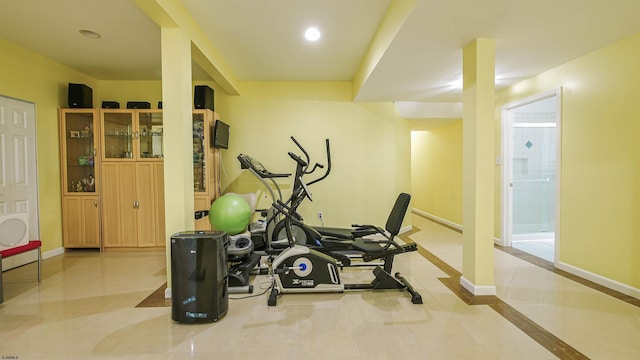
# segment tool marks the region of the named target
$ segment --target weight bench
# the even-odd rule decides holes
[[[2,269],[2,259],[10,257],[19,254],[34,250],[37,250],[38,254],[37,262],[38,270],[37,277],[38,275],[38,282],[41,282],[41,240],[31,240],[27,244],[20,246],[3,250],[0,251],[0,304],[3,303],[3,292]]]

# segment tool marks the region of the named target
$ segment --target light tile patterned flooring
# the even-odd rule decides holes
[[[0,357],[22,359],[241,359],[267,358],[288,359],[550,359],[558,358],[640,359],[640,305],[620,300],[500,250],[494,250],[497,295],[485,305],[469,305],[445,285],[452,272],[462,271],[462,235],[418,216],[413,216],[414,232],[408,236],[422,247],[422,251],[396,257],[395,270],[403,273],[422,294],[424,305],[413,305],[405,292],[351,292],[343,294],[288,294],[281,297],[277,307],[267,307],[266,295],[230,301],[228,314],[217,323],[189,325],[177,324],[171,320],[171,307],[135,307],[166,282],[164,252],[99,253],[94,251],[73,251],[43,261],[43,283],[35,283],[36,269],[34,264],[4,272],[5,303],[0,306]],[[266,275],[255,277],[256,294],[270,283]],[[346,269],[355,277],[368,277],[370,269]],[[551,352],[549,346],[569,346],[569,351]],[[425,257],[426,252],[443,262],[437,266]],[[537,328],[543,329],[542,336],[533,336]]]
[[[512,241],[512,247],[526,252],[548,261],[554,262],[555,244],[555,240],[551,239],[549,240],[528,240]]]

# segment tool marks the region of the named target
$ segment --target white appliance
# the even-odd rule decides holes
[[[0,214],[0,250],[3,250],[28,244],[29,240],[28,221],[28,214],[24,213],[20,214]]]

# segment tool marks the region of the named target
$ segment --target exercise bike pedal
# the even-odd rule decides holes
[[[270,293],[268,300],[268,306],[276,306],[277,304],[277,300],[279,295],[279,291],[274,287],[273,287]]]

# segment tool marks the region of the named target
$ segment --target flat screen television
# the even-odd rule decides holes
[[[229,125],[217,119],[213,127],[212,136],[213,138],[211,142],[215,148],[228,149],[230,129]]]

